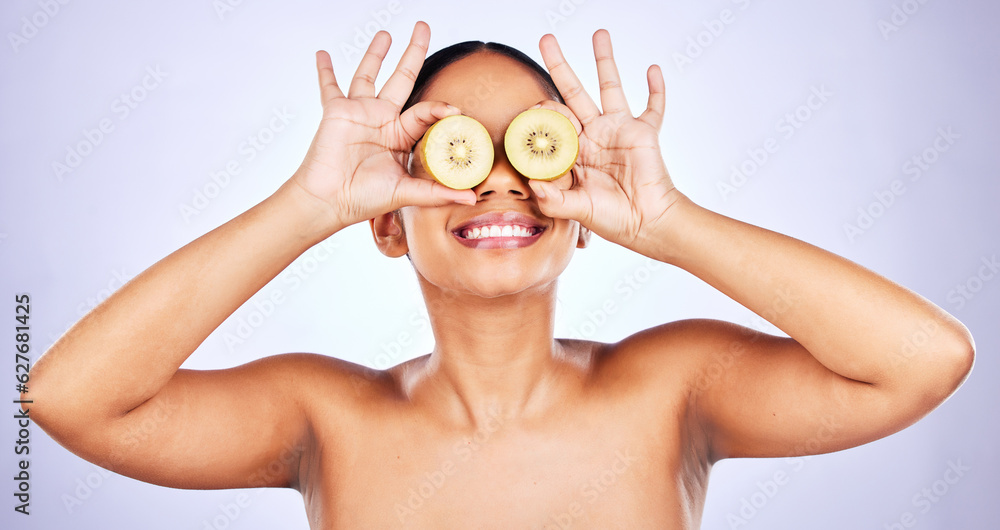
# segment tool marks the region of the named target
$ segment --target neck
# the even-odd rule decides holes
[[[562,367],[565,354],[561,345],[553,338],[556,297],[556,281],[518,293],[490,298],[452,291],[446,292],[420,277],[421,284],[435,340],[435,347],[423,367],[421,379],[429,383],[427,387],[446,407],[445,413],[457,421],[470,423],[478,427],[496,419],[522,416],[545,409],[546,395],[554,388],[556,372]]]

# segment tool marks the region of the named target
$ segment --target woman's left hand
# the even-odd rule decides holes
[[[635,250],[664,224],[667,211],[682,196],[672,183],[660,151],[658,137],[664,110],[664,82],[659,66],[652,65],[647,72],[649,95],[647,109],[637,118],[633,117],[626,100],[613,57],[610,36],[605,29],[594,33],[593,42],[600,86],[602,112],[585,91],[563,56],[554,35],[545,35],[540,42],[540,50],[545,63],[567,106],[582,125],[579,154],[575,167],[576,185],[564,191],[553,183],[534,180],[529,181],[543,213],[551,217],[575,219],[604,239]]]

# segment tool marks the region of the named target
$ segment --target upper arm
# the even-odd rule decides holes
[[[794,339],[772,335],[727,322],[703,319],[689,321],[654,332],[648,339],[658,350],[671,349],[684,358],[690,412],[706,437],[711,459],[738,457],[782,457],[826,453],[860,445],[894,433],[915,422],[932,408],[936,398],[923,399],[919,396],[904,399],[880,386],[844,377],[827,368]]]
[[[215,370],[179,370],[157,394],[126,414],[90,426],[75,424],[65,417],[55,424],[62,426],[58,432],[50,432],[60,443],[82,457],[118,473],[158,485],[180,488],[205,489],[259,487],[293,487],[297,485],[299,462],[311,438],[308,400],[311,392],[320,389],[319,380],[332,374],[326,357],[303,354],[287,354],[263,358],[234,368]],[[45,411],[50,416],[59,412]]]

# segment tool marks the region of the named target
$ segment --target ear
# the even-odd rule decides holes
[[[579,232],[577,246],[576,248],[586,248],[589,243],[590,238],[591,234],[591,230],[582,225],[582,222],[579,226]]]
[[[380,252],[389,257],[393,258],[397,258],[407,254],[408,248],[402,222],[401,215],[398,211],[392,211],[369,220],[375,243]]]

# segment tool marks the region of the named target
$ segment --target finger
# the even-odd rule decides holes
[[[399,117],[403,135],[402,141],[404,145],[391,146],[397,149],[410,149],[424,134],[429,127],[439,120],[447,116],[462,113],[459,109],[440,101],[422,101],[412,106]]]
[[[661,128],[665,106],[665,85],[661,69],[656,65],[651,65],[647,72],[647,79],[649,90],[649,96],[646,110],[637,118],[647,123],[657,129]]]
[[[418,21],[414,28],[409,45],[404,52],[395,70],[379,93],[378,97],[392,102],[397,108],[401,108],[409,96],[428,50],[430,31],[429,26],[422,21]]]
[[[361,61],[350,86],[348,94],[348,98],[375,98],[374,84],[382,63],[391,43],[391,38],[385,30],[380,30],[374,37]]]
[[[325,50],[319,50],[316,55],[317,67],[320,89],[320,94],[321,104],[325,106],[334,99],[344,97],[344,96],[336,80],[330,56]]]
[[[468,205],[475,205],[477,201],[476,193],[470,189],[456,190],[445,186],[435,181],[423,178],[416,178],[409,176],[404,170],[393,193],[392,204],[393,209],[411,205],[418,206],[441,206],[456,203],[460,203]]]
[[[568,106],[578,118],[584,127],[591,121],[600,115],[600,110],[583,88],[579,80],[566,61],[554,36],[550,34],[546,34],[541,38],[539,46],[544,62],[560,93]]]
[[[543,214],[550,217],[576,220],[589,227],[592,216],[591,202],[586,191],[578,187],[566,190],[562,190],[552,182],[546,182],[532,179],[527,182],[537,198],[538,204]]]
[[[576,130],[578,137],[582,132],[582,125],[580,121],[569,107],[557,101],[551,100],[544,100],[530,108],[532,109],[543,108],[559,112],[568,118],[573,124]]]
[[[600,85],[601,105],[604,114],[613,114],[622,113],[631,115],[614,59],[610,36],[606,29],[596,31],[593,37],[593,45]]]

